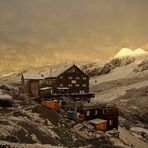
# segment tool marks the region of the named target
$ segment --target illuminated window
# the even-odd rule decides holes
[[[76,80],[72,80],[71,82],[72,84],[76,84]]]
[[[113,121],[111,120],[109,120],[109,125],[112,126],[113,125]]]
[[[84,94],[84,90],[80,90],[80,94]]]
[[[86,84],[82,84],[83,87],[86,87]]]
[[[72,78],[70,75],[69,79],[71,80]]]
[[[72,84],[68,84],[68,87],[72,87]]]
[[[81,85],[77,84],[76,83],[76,87],[79,87]]]
[[[81,78],[77,77],[75,78],[78,80]]]
[[[63,84],[60,84],[60,87],[63,87]]]
[[[95,115],[99,114],[98,113],[98,110],[95,110]]]
[[[83,80],[86,80],[86,77],[83,77]]]
[[[90,116],[90,111],[87,111],[86,114],[86,116]]]

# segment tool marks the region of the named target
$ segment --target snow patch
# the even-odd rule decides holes
[[[147,134],[148,134],[148,130],[140,127],[133,127],[129,129],[134,132],[143,132]]]
[[[96,84],[100,83],[108,81],[116,80],[124,78],[128,76],[132,75],[134,69],[136,69],[138,65],[134,63],[132,63],[128,65],[123,67],[118,67],[115,69],[110,73],[104,75],[93,77],[90,81],[90,85],[98,85]]]

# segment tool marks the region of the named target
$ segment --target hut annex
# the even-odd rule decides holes
[[[39,84],[40,80],[44,80],[44,79],[40,74],[34,73],[24,73],[23,75],[22,73],[21,81],[22,79],[22,84],[20,90],[21,88],[21,92],[30,96],[33,96],[38,97],[39,95]]]

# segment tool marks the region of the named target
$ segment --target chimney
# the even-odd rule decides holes
[[[52,73],[52,67],[50,67],[50,76]]]

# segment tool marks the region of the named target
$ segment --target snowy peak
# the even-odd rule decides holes
[[[142,56],[148,56],[148,51],[143,50],[145,49],[138,48],[134,50],[127,48],[123,48],[113,57],[116,58],[117,58],[129,56],[137,57]]]

